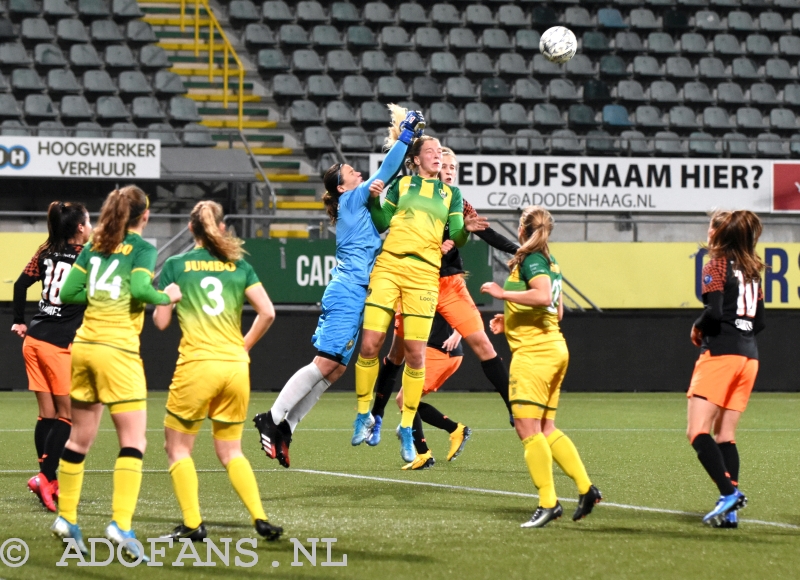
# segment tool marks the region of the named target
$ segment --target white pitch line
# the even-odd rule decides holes
[[[275,469],[254,469],[253,471],[259,473],[303,473],[372,481],[429,487],[476,493],[537,499],[538,495],[529,493],[498,490],[429,482],[425,482],[334,472],[304,469],[281,470]],[[609,502],[604,501],[597,506],[653,513],[699,517],[705,515],[700,513]],[[739,519],[740,522],[787,529],[800,530],[800,526],[787,523],[748,519]],[[197,469],[197,473],[227,473],[222,469]],[[31,473],[31,470],[0,470],[0,474]],[[143,473],[154,474],[167,474],[167,470],[143,470]],[[113,473],[115,470],[85,470],[85,473]],[[558,498],[560,502],[573,503],[578,503],[574,498]]]
[[[565,428],[564,430],[570,432],[685,432],[685,428]],[[761,429],[757,428],[737,428],[737,432],[800,432],[800,428]],[[301,431],[316,432],[352,432],[352,428],[305,428]],[[512,428],[485,428],[473,427],[472,432],[504,432],[513,433]],[[34,429],[24,428],[26,429],[0,429],[0,432],[33,432]],[[156,428],[154,429],[147,429],[147,432],[163,432],[164,428]],[[116,432],[116,430],[111,428],[101,429],[98,432]]]

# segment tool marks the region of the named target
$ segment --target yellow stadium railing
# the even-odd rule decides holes
[[[194,0],[195,4],[194,17],[194,42],[193,46],[196,57],[200,55],[202,28],[207,27],[208,46],[207,47],[209,56],[208,73],[209,82],[213,82],[215,77],[214,60],[215,50],[221,50],[223,54],[223,67],[222,71],[223,83],[223,106],[227,109],[229,100],[231,70],[229,64],[230,57],[233,57],[236,64],[236,70],[232,72],[238,77],[238,130],[243,130],[244,77],[245,71],[241,61],[222,28],[208,3],[208,0]],[[181,0],[180,24],[181,32],[185,31],[186,23],[186,6],[187,0]],[[200,10],[201,4],[207,14],[207,20],[200,21]],[[214,42],[218,35],[221,43]]]

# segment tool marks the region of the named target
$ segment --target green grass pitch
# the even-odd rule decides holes
[[[496,579],[516,578],[581,579],[768,579],[800,577],[800,504],[797,500],[800,450],[800,395],[755,394],[742,420],[738,442],[742,459],[741,487],[750,499],[738,530],[714,530],[703,526],[699,517],[713,506],[717,494],[684,437],[686,399],[680,394],[564,394],[558,424],[572,437],[605,500],[587,520],[571,522],[577,495],[573,483],[556,468],[556,486],[567,516],[538,531],[518,528],[538,505],[518,441],[496,394],[438,393],[426,399],[448,415],[473,427],[473,436],[456,462],[447,463],[448,435],[429,427],[426,434],[438,464],[424,472],[401,472],[398,443],[393,432],[400,415],[394,406],[387,411],[383,442],[376,448],[349,445],[356,398],[352,394],[328,393],[297,430],[291,450],[292,468],[287,470],[265,459],[249,422],[243,444],[256,473],[269,519],[285,528],[284,539],[277,543],[258,542],[258,563],[250,568],[234,567],[233,550],[229,568],[216,557],[217,567],[171,567],[181,548],[167,549],[164,567],[127,568],[116,562],[106,567],[55,567],[64,548],[47,532],[55,516],[45,511],[24,485],[35,469],[32,431],[37,409],[32,394],[16,392],[0,394],[0,542],[17,537],[28,543],[31,558],[19,569],[0,565],[0,578],[45,580],[59,578],[125,579],[130,578],[359,578],[382,580],[413,578]],[[162,427],[165,393],[152,393],[149,403],[149,428],[144,480],[134,523],[139,539],[160,536],[178,523],[180,514],[166,469]],[[194,456],[199,470],[201,509],[211,538],[255,538],[246,514],[213,453],[209,425],[199,435]],[[118,446],[108,415],[89,458],[79,514],[84,537],[100,537],[110,517],[111,473]],[[346,553],[347,567],[322,567],[326,549],[319,543],[316,568],[300,555],[303,566],[290,566],[294,559],[292,537],[305,543],[308,538],[336,538],[331,559],[339,562]],[[276,394],[254,393],[249,415],[268,409]]]

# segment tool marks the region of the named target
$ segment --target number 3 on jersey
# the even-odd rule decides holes
[[[202,308],[205,313],[211,316],[217,316],[224,311],[225,305],[222,294],[223,286],[220,280],[211,276],[209,276],[201,280],[200,286],[204,289],[211,287],[211,289],[207,291],[207,298],[213,303],[213,307],[207,304],[203,304]]]
[[[738,280],[739,290],[737,301],[737,316],[746,316],[750,318],[755,318],[757,306],[758,290],[758,281],[753,281],[745,283],[742,273],[738,270],[734,270],[734,274]]]
[[[119,264],[119,260],[116,259],[109,263],[106,269],[98,279],[99,270],[102,264],[102,258],[95,256],[90,258],[91,269],[89,281],[89,296],[94,297],[97,290],[108,292],[112,300],[118,300],[121,290],[121,276],[118,275],[111,278],[113,273]]]

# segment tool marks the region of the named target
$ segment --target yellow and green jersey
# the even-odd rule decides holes
[[[192,360],[249,361],[249,356],[244,349],[244,340],[241,329],[241,315],[246,289],[261,284],[255,272],[247,261],[222,262],[204,248],[196,247],[192,251],[169,258],[164,265],[159,282],[162,289],[174,282],[181,288],[182,299],[176,308],[182,333],[178,364]]]
[[[432,265],[438,270],[441,264],[441,247],[445,225],[450,222],[449,236],[459,247],[465,245],[469,234],[464,228],[462,195],[457,187],[450,186],[436,179],[424,179],[416,175],[402,177],[390,186],[383,207],[379,205],[376,197],[370,205],[371,215],[378,231],[383,232],[389,227],[390,231],[383,245],[383,250],[396,255],[408,255],[416,257]]]
[[[82,325],[76,333],[75,343],[90,343],[107,345],[138,354],[146,304],[169,304],[169,297],[152,286],[153,273],[157,256],[156,248],[133,232],[128,232],[120,245],[108,256],[95,252],[91,242],[86,245],[78,257],[62,289],[61,296],[62,302],[87,303]]]
[[[533,345],[563,339],[558,320],[558,306],[561,299],[562,279],[560,268],[552,254],[549,258],[538,252],[526,257],[521,265],[514,267],[504,285],[504,290],[523,292],[529,290],[529,282],[538,276],[548,276],[551,284],[552,296],[551,304],[545,307],[531,307],[505,300],[505,334],[512,352]]]

